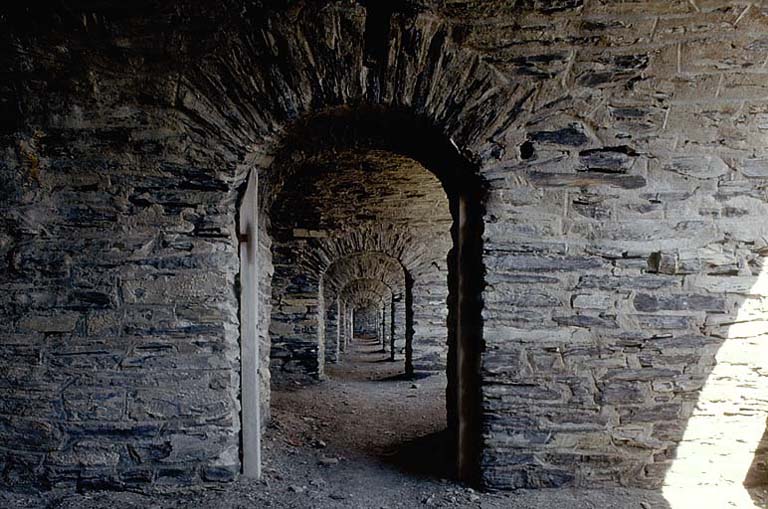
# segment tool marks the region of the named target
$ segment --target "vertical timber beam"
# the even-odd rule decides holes
[[[413,289],[414,281],[410,274],[406,274],[405,283],[405,311],[406,315],[405,332],[405,372],[406,376],[413,376],[414,372],[413,359],[413,342],[414,330],[413,323],[414,319],[413,306]]]
[[[480,417],[480,390],[479,385],[480,353],[483,347],[481,307],[480,298],[483,283],[482,262],[482,234],[483,228],[481,214],[473,207],[480,203],[480,197],[459,193],[458,200],[458,224],[456,240],[456,256],[455,261],[457,293],[456,300],[456,332],[455,347],[456,351],[455,378],[457,382],[456,393],[457,432],[456,439],[456,466],[459,480],[470,483],[476,482],[479,474],[479,453],[482,449],[479,421]]]
[[[258,248],[258,178],[252,170],[240,212],[239,231],[239,241],[241,297],[240,301],[241,325],[240,337],[241,355],[241,394],[242,466],[244,477],[260,479],[262,474],[261,463],[261,415],[259,335],[258,327],[259,319],[259,300],[258,291],[259,279]]]

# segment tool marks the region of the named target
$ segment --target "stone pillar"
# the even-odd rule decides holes
[[[338,300],[334,300],[330,305],[326,306],[325,317],[325,358],[326,362],[337,363],[339,360],[339,325]]]
[[[380,307],[376,309],[376,323],[379,325],[376,327],[379,331],[378,337],[376,338],[383,348],[384,346],[384,325],[382,312]]]
[[[386,352],[387,339],[386,308],[386,304],[382,303],[380,310],[380,326],[381,332],[380,337],[382,349],[381,347],[381,352]]]
[[[345,353],[348,341],[347,337],[349,320],[349,311],[346,302],[339,300],[339,348],[341,353]]]
[[[347,345],[349,345],[355,337],[355,310],[352,306],[348,306],[347,311],[347,335],[345,343]]]
[[[448,341],[447,343],[448,331],[447,323],[448,317],[448,293],[446,287],[447,271],[434,270],[420,275],[413,283],[412,298],[413,322],[414,335],[417,339],[413,349],[413,364],[415,370],[424,371],[444,371],[446,367]]]
[[[389,308],[390,316],[390,360],[395,362],[396,356],[396,335],[397,331],[396,326],[396,297],[393,293],[390,300]]]
[[[336,326],[336,343],[338,350],[337,359],[340,360],[341,354],[345,349],[344,340],[343,341],[344,336],[343,329],[345,325],[344,314],[345,311],[341,299],[337,299],[336,302],[337,328]]]
[[[393,323],[395,331],[392,345],[393,345],[393,359],[404,356],[405,348],[406,314],[404,294],[398,294],[396,297],[393,305],[394,309],[394,314]]]

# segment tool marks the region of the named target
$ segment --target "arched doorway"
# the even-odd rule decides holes
[[[459,153],[453,143],[427,123],[407,113],[370,108],[351,110],[345,108],[314,116],[292,127],[269,171],[252,180],[246,195],[253,195],[255,215],[249,218],[258,230],[257,251],[267,269],[274,263],[274,277],[269,282],[270,270],[257,270],[252,279],[258,280],[256,293],[262,301],[257,313],[256,338],[270,338],[273,370],[278,357],[281,371],[317,378],[324,377],[326,304],[323,293],[323,274],[335,261],[357,251],[386,252],[407,268],[402,297],[407,318],[414,327],[415,369],[419,369],[419,347],[431,343],[420,338],[419,327],[423,330],[444,328],[432,344],[444,344],[442,358],[437,349],[421,359],[425,366],[433,365],[447,368],[446,410],[448,426],[454,444],[456,476],[470,481],[476,473],[481,442],[478,421],[479,395],[478,391],[479,353],[482,348],[481,292],[483,287],[482,242],[483,185],[466,159]],[[388,224],[349,228],[342,216],[315,214],[300,227],[295,208],[285,207],[278,197],[288,188],[294,195],[313,196],[318,203],[330,200],[326,189],[317,188],[318,178],[299,180],[304,174],[339,180],[333,169],[343,162],[354,165],[358,175],[388,173],[418,168],[421,182],[399,182],[407,190],[399,197],[400,203],[430,203],[430,196],[417,196],[424,186],[442,195],[446,209],[443,237],[436,235],[424,242],[424,230],[416,236]],[[446,293],[425,298],[417,297],[419,286],[434,284],[442,276]],[[444,310],[439,320],[419,321],[419,311],[437,304]],[[257,424],[246,420],[247,392],[243,392],[243,435],[258,435]],[[265,300],[265,280],[273,295],[269,335],[264,329],[264,316],[271,307]],[[247,359],[264,368],[263,354],[243,354],[243,372],[254,371],[246,363]],[[422,226],[438,224],[429,209],[420,211]],[[336,223],[342,233],[329,236],[327,225]],[[382,194],[374,193],[371,209],[381,206]],[[335,189],[354,185],[354,181],[335,181]],[[285,228],[276,231],[274,221],[277,214]],[[268,399],[262,394],[257,397],[263,410]],[[387,209],[396,216],[407,206]],[[426,255],[431,252],[441,253],[437,259]],[[289,229],[292,242],[284,242]],[[261,388],[268,376],[261,375]],[[249,231],[241,224],[242,233]]]
[[[404,356],[413,336],[413,325],[408,323],[404,297],[408,275],[406,269],[396,258],[381,252],[359,252],[342,257],[329,266],[323,275],[323,298],[326,308],[325,323],[326,337],[325,362],[337,362],[349,339],[346,328],[342,324],[349,304],[341,295],[345,287],[352,281],[362,279],[372,279],[385,285],[389,292],[389,301],[382,304],[382,321],[387,330],[383,331],[388,340],[381,347],[390,353],[390,361],[403,360],[406,372],[412,372],[412,358]]]

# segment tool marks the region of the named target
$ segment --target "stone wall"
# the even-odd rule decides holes
[[[295,137],[303,120],[330,111],[391,110],[425,129],[390,129],[391,135],[439,132],[448,150],[397,151],[434,170],[451,147],[472,163],[488,190],[484,204],[482,326],[479,337],[477,469],[482,482],[492,488],[617,485],[661,486],[699,396],[717,362],[717,353],[735,339],[760,344],[765,289],[757,284],[768,237],[766,214],[766,13],[758,3],[737,1],[628,1],[559,1],[418,3],[391,15],[387,40],[365,45],[365,8],[347,3],[292,3],[279,11],[230,2],[213,10],[183,2],[167,8],[73,5],[54,12],[16,7],[0,16],[4,78],[0,83],[0,261],[0,465],[3,485],[109,487],[231,479],[239,471],[239,318],[236,213],[248,171],[260,176],[262,289],[259,296],[263,363],[268,360],[272,250],[269,215],[274,200],[297,169],[282,156],[306,149]],[[364,246],[395,245],[406,269],[420,266],[398,240],[377,229],[375,235],[317,244],[315,269]],[[765,415],[764,401],[746,392],[751,413]],[[426,331],[440,323],[416,315],[415,324]],[[268,408],[269,369],[262,369],[264,404]],[[276,283],[283,285],[283,260],[275,256]],[[754,314],[738,315],[745,304],[758,304]],[[759,365],[750,376],[764,377]]]
[[[716,354],[732,336],[722,324],[742,321],[735,316],[760,275],[764,245],[766,194],[754,161],[759,160],[764,83],[757,54],[767,18],[758,6],[735,3],[646,2],[641,4],[577,2],[517,13],[500,9],[477,16],[457,5],[464,42],[482,52],[512,82],[538,82],[515,163],[503,163],[485,174],[492,184],[486,225],[487,279],[483,376],[486,482],[498,486],[540,486],[622,484],[656,487],[662,483],[695,405],[712,369]],[[723,455],[735,445],[720,421],[735,418],[714,414],[708,427],[724,431],[698,440],[715,442]],[[718,397],[741,398],[735,383]],[[737,376],[746,384],[754,383],[748,369]],[[690,485],[702,481],[691,473]]]

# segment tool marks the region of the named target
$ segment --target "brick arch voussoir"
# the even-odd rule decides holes
[[[316,239],[312,239],[309,246],[305,251],[305,255],[300,257],[298,261],[302,270],[311,275],[312,279],[320,281],[322,276],[335,261],[356,253],[367,252],[376,252],[381,253],[398,261],[410,277],[415,278],[431,270],[427,246],[411,235],[407,230],[382,227],[350,232],[344,235]]]
[[[452,38],[450,24],[431,13],[401,13],[393,17],[388,57],[377,80],[366,80],[367,71],[364,65],[365,9],[339,2],[329,4],[318,13],[312,8],[298,14],[277,9],[269,12],[256,29],[239,31],[222,38],[222,44],[188,69],[179,81],[178,117],[194,143],[221,151],[234,189],[242,185],[252,168],[272,180],[279,180],[279,175],[270,175],[270,168],[293,126],[302,119],[336,108],[366,105],[404,109],[430,122],[470,160],[484,166],[503,156],[500,147],[512,136],[522,136],[520,127],[530,114],[536,85],[531,83],[513,83],[472,49],[459,46]],[[223,143],[221,148],[214,147],[212,140]]]
[[[376,279],[364,278],[349,281],[340,293],[339,298],[354,305],[358,305],[360,302],[367,301],[382,303],[392,293],[392,289],[384,283]]]
[[[323,288],[325,299],[332,302],[343,288],[352,280],[368,278],[380,281],[389,287],[393,294],[405,292],[405,269],[398,260],[384,253],[376,251],[364,251],[350,254],[333,262],[323,275]]]

